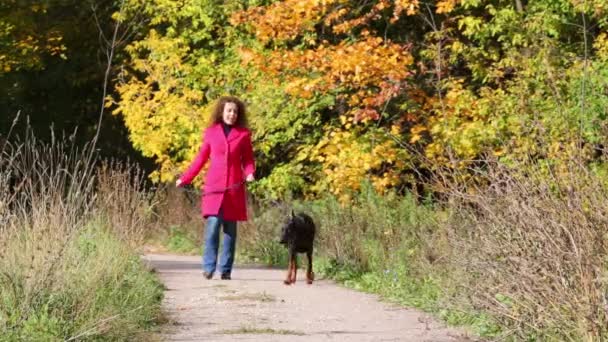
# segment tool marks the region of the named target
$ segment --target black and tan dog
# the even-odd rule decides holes
[[[296,282],[297,266],[297,253],[306,253],[308,260],[308,264],[306,276],[308,284],[312,284],[314,277],[314,273],[312,269],[312,261],[313,245],[316,228],[313,220],[309,215],[302,213],[295,214],[292,210],[290,217],[282,228],[281,234],[280,243],[287,246],[289,254],[289,265],[287,275],[284,284],[289,285]]]

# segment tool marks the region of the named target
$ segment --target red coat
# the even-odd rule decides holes
[[[183,184],[189,184],[209,159],[211,163],[206,175],[201,206],[203,216],[217,215],[222,207],[224,220],[235,221],[247,221],[246,197],[244,184],[224,191],[223,190],[244,181],[246,176],[255,172],[255,166],[250,132],[247,128],[235,126],[230,131],[227,138],[224,133],[222,124],[217,123],[208,128],[204,133],[201,147],[196,157],[187,170],[180,178]]]

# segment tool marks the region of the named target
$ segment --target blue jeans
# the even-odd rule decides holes
[[[207,217],[207,221],[205,233],[205,245],[202,260],[202,264],[203,270],[212,274],[216,269],[217,259],[218,255],[220,226],[223,226],[223,245],[220,260],[220,270],[221,274],[230,274],[234,261],[237,232],[237,225],[236,221],[227,221],[223,220],[222,211],[216,216],[211,216]]]

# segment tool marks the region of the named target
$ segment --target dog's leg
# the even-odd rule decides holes
[[[286,279],[284,280],[284,284],[289,285],[291,284],[291,277],[293,270],[294,258],[294,254],[290,252],[289,255],[289,262]]]
[[[296,282],[297,270],[298,266],[297,259],[297,255],[298,254],[294,253],[293,271],[291,281],[292,285],[293,284]]]
[[[307,251],[308,264],[307,271],[307,284],[312,284],[314,279],[314,273],[312,269],[312,251]]]

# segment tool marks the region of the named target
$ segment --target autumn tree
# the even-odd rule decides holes
[[[314,195],[330,191],[345,199],[366,180],[378,190],[415,188],[429,173],[438,168],[465,169],[489,155],[510,163],[530,157],[549,161],[572,156],[582,149],[586,160],[592,163],[603,143],[606,97],[602,81],[606,62],[606,9],[603,1],[514,1],[448,0],[421,2],[414,0],[392,1],[304,0],[225,2],[221,5],[211,1],[177,3],[170,1],[132,2],[133,12],[145,13],[152,18],[146,36],[129,47],[131,60],[122,73],[115,112],[124,116],[135,146],[160,164],[159,180],[171,180],[196,152],[209,105],[222,94],[243,96],[250,106],[262,180],[258,184],[260,192],[277,199],[290,193]]]

